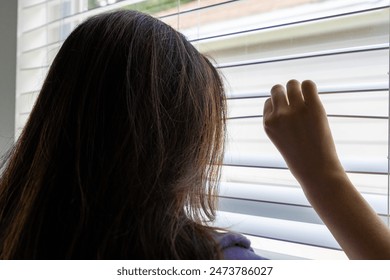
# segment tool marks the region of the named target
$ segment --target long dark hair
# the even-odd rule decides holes
[[[118,11],[92,17],[77,27],[64,43],[52,64],[30,117],[6,164],[0,182],[0,258],[7,259],[132,259],[208,259],[219,258],[220,254],[211,229],[204,222],[215,217],[216,188],[222,159],[225,129],[225,97],[221,79],[212,64],[189,43],[182,34],[151,16],[133,11]]]

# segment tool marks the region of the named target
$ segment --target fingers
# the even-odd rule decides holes
[[[303,96],[301,90],[301,83],[296,80],[289,80],[287,84],[287,93],[289,104],[292,106],[298,106],[304,103]]]
[[[305,103],[309,104],[312,103],[321,103],[320,101],[315,83],[309,80],[305,80],[302,84],[296,80],[290,80],[287,84],[287,93],[283,86],[278,84],[278,85],[273,86],[271,90],[272,110],[277,110],[286,106],[299,106]]]
[[[264,105],[263,114],[264,117],[267,117],[273,110],[272,102],[271,98],[269,98],[265,101]]]
[[[276,110],[279,108],[283,107],[288,106],[288,102],[287,97],[285,92],[285,88],[281,85],[278,84],[278,85],[273,86],[271,90],[271,97],[273,109]]]
[[[304,99],[307,104],[320,103],[319,94],[318,96],[317,88],[315,83],[309,80],[307,80],[302,82],[302,86],[301,86]]]

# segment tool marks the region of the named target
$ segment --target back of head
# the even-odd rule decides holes
[[[225,105],[225,99],[220,78],[208,60],[202,55],[179,33],[162,22],[147,15],[132,11],[121,11],[94,16],[78,26],[63,44],[52,65],[30,117],[8,161],[0,182],[0,253],[2,258],[79,258],[113,258],[161,259],[174,258],[218,258],[218,251],[210,229],[200,223],[205,219],[212,219],[214,215],[214,194],[223,152]]]

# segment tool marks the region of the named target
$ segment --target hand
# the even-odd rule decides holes
[[[287,95],[285,88],[280,85],[275,85],[271,90],[271,97],[265,102],[264,111],[264,127],[267,134],[284,158],[291,171],[301,184],[308,180],[317,180],[324,176],[328,176],[330,172],[344,172],[337,155],[334,143],[329,126],[324,108],[319,98],[315,84],[311,81],[305,81],[301,84],[295,80],[290,80],[287,84]]]
[[[283,86],[277,85],[271,89],[271,98],[266,101],[264,108],[264,127],[266,132],[275,145],[279,149],[291,171],[300,183],[310,203],[330,230],[349,258],[358,259],[390,259],[390,232],[388,228],[363,198],[349,180],[339,161],[325,112],[317,92],[316,85],[310,81],[304,81],[301,86],[297,80],[292,80],[287,83],[287,94]]]

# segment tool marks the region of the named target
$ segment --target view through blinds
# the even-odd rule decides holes
[[[284,83],[292,78],[300,80],[311,79],[317,83],[321,98],[326,108],[339,155],[345,168],[354,184],[384,221],[389,224],[389,173],[388,168],[389,118],[389,1],[335,0],[243,0],[239,1],[205,0],[147,0],[120,1],[110,0],[19,0],[16,136],[18,136],[27,119],[49,66],[66,36],[81,22],[89,16],[115,9],[135,9],[152,14],[180,31],[202,52],[213,58],[216,66],[224,77],[228,99],[228,137],[220,193],[220,203],[216,225],[243,233],[249,237],[255,250],[266,257],[286,259],[290,258],[331,259],[346,258],[339,246],[307,201],[299,185],[287,169],[283,160],[262,129],[262,110],[270,89],[275,83]]]

